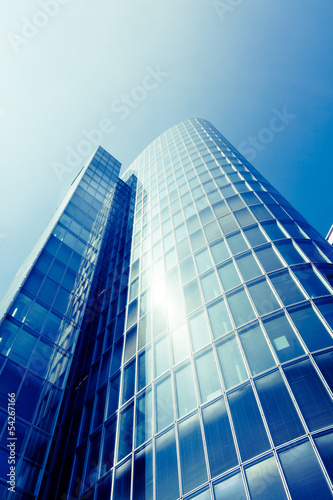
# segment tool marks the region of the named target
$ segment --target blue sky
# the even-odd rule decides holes
[[[2,267],[0,291],[2,295],[58,205],[76,174],[88,157],[94,142],[99,142],[126,167],[156,136],[179,121],[196,116],[208,119],[232,144],[246,152],[253,164],[302,214],[324,237],[333,223],[332,202],[332,162],[331,158],[333,91],[333,44],[332,40],[333,6],[332,1],[284,0],[167,0],[124,0],[116,2],[105,0],[18,0],[2,4],[0,52],[2,65],[0,102],[1,170],[0,205],[0,260]],[[279,122],[273,118],[281,113],[285,116]]]

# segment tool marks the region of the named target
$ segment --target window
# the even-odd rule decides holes
[[[170,374],[157,384],[155,386],[155,431],[158,432],[170,424],[174,421],[172,389],[171,384]]]
[[[248,253],[246,254],[236,258],[236,262],[244,281],[247,281],[258,276],[262,274],[262,272],[259,267],[252,253]]]
[[[276,446],[300,436],[305,433],[302,425],[288,391],[281,376],[280,372],[276,371],[272,373],[256,380],[255,383],[258,393],[273,440]]]
[[[237,465],[238,463],[237,457],[226,407],[224,400],[220,399],[207,407],[203,408],[202,411],[209,461],[211,472],[211,476],[214,477]]]
[[[270,279],[274,286],[283,304],[287,306],[291,304],[303,301],[305,298],[303,294],[294,281],[288,270],[287,270],[270,275]]]
[[[177,456],[175,436],[175,431],[172,427],[172,429],[160,436],[156,440],[156,471],[155,469],[156,477],[156,500],[173,500],[179,497],[178,476]]]
[[[281,363],[299,356],[303,355],[304,351],[289,322],[284,314],[280,314],[270,318],[266,321],[264,321],[264,326],[270,340]]]
[[[311,298],[323,295],[329,295],[330,293],[325,285],[316,274],[313,270],[311,266],[300,266],[293,269],[294,274]]]
[[[257,404],[250,385],[246,385],[228,394],[229,403],[238,443],[240,451],[243,461],[247,460],[261,453],[270,448],[270,446]]]
[[[145,500],[148,498],[153,498],[153,460],[152,445],[149,445],[135,454],[134,462],[133,497],[137,500]],[[103,498],[110,498],[110,495]]]
[[[227,299],[233,316],[236,327],[238,327],[250,321],[255,318],[255,314],[252,307],[244,288],[241,288],[236,291],[227,295]]]
[[[266,272],[269,272],[280,268],[283,267],[283,266],[280,260],[272,247],[273,246],[265,246],[265,247],[257,249],[255,251],[260,262]]]
[[[142,393],[137,399],[136,410],[136,447],[140,446],[143,443],[149,439],[152,435],[153,430],[152,425],[152,390],[147,390]]]
[[[255,323],[249,327],[239,330],[240,340],[248,362],[252,375],[255,375],[270,368],[276,364],[271,353],[259,323]]]
[[[223,481],[214,484],[214,491],[216,500],[231,500],[235,499],[240,500],[246,500],[247,498],[245,492],[241,474],[238,473],[223,479]]]
[[[190,316],[188,321],[189,325],[191,344],[193,352],[197,351],[212,341],[209,332],[207,321],[204,311],[205,310],[201,310],[194,314]]]
[[[291,240],[282,240],[284,241],[279,241],[275,242],[275,245],[278,250],[288,265],[291,265],[304,262],[304,259],[297,250]]]
[[[208,302],[212,300],[218,296],[221,295],[221,289],[216,276],[215,271],[213,271],[201,277],[200,280],[203,292],[204,297],[206,302]]]
[[[267,239],[261,230],[259,226],[253,226],[253,227],[246,229],[244,229],[244,233],[252,247],[255,247],[262,244],[267,242]]]
[[[177,370],[175,372],[176,397],[177,401],[177,416],[180,417],[184,416],[185,414],[189,412],[197,406],[192,368],[191,363],[186,363]]]
[[[245,469],[247,479],[252,500],[266,500],[272,498],[275,500],[283,500],[287,498],[274,456],[271,457]]]
[[[229,260],[229,261],[218,268],[219,275],[224,289],[226,291],[236,286],[241,283],[241,281],[235,266],[232,260]]]
[[[324,326],[318,317],[310,304],[308,304],[302,307],[297,307],[293,308],[288,311],[295,325],[310,351],[313,351],[325,348],[333,345],[333,339]]]
[[[213,304],[207,308],[209,318],[213,336],[214,340],[215,339],[220,337],[231,330],[232,326],[229,317],[224,300],[221,298]]]
[[[233,335],[228,337],[225,341],[217,345],[217,350],[226,389],[228,389],[240,383],[248,378],[248,377],[237,341],[235,336]]]
[[[264,279],[257,280],[255,283],[248,285],[248,288],[253,301],[258,311],[259,315],[263,315],[271,312],[279,308],[279,305],[267,281],[263,278]]]
[[[205,352],[195,357],[195,364],[200,396],[201,403],[204,403],[216,397],[221,394],[221,386],[219,378],[216,364],[212,348],[210,346]]]
[[[198,414],[197,413],[179,423],[178,429],[179,433],[179,443],[180,459],[182,483],[183,487],[183,492],[187,493],[207,480],[207,476],[202,438]]]

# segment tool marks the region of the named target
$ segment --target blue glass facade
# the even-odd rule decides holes
[[[79,176],[67,205],[63,208],[7,308],[1,327],[1,471],[7,471],[7,393],[16,393],[17,470],[15,499],[146,500],[209,499],[332,498],[333,444],[332,370],[333,358],[333,253],[331,247],[208,121],[196,119],[177,124],[151,143],[119,179],[120,164],[101,148]],[[0,491],[6,499],[7,485],[2,472]]]

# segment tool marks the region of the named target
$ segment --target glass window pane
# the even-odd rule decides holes
[[[227,241],[233,255],[235,255],[248,249],[248,246],[242,234],[243,233],[238,232],[228,237],[227,236]]]
[[[196,273],[192,257],[189,257],[180,263],[180,268],[181,280],[182,284],[186,283],[192,279],[196,276]]]
[[[154,364],[155,378],[159,377],[159,376],[170,368],[169,347],[169,343],[167,334],[155,342],[154,347]]]
[[[293,308],[289,313],[295,325],[310,351],[313,351],[328,347],[333,345],[333,339],[324,326],[318,317],[310,304],[309,304],[304,307]]]
[[[287,498],[274,456],[273,456],[250,467],[246,468],[246,475],[252,500],[283,500]]]
[[[218,268],[219,275],[224,289],[226,291],[236,286],[241,283],[241,280],[239,276],[233,261],[230,260],[230,261],[224,264]]]
[[[179,442],[180,460],[183,492],[186,493],[203,483],[207,480],[207,474],[201,433],[199,419],[198,415],[196,414],[178,424]]]
[[[122,399],[122,403],[124,403],[134,395],[135,373],[135,360],[134,360],[125,367],[123,371],[123,384]]]
[[[29,360],[33,350],[36,344],[37,338],[26,331],[25,330],[21,330],[18,335],[14,344],[11,350],[10,349],[9,357],[13,360],[19,363],[26,367]]]
[[[265,271],[268,272],[281,268],[283,265],[272,247],[273,246],[268,246],[263,248],[257,249],[255,251],[258,258]]]
[[[131,478],[131,460],[129,459],[119,467],[116,469],[115,474],[114,497],[118,499],[125,500],[130,500]]]
[[[215,271],[213,271],[201,277],[200,280],[203,292],[204,297],[206,302],[208,302],[221,295],[221,288],[219,284],[216,276]]]
[[[252,306],[246,293],[243,287],[235,292],[227,295],[228,302],[233,316],[236,327],[238,327],[245,323],[250,321],[255,318],[255,314],[253,310]]]
[[[219,218],[219,222],[222,230],[224,234],[228,234],[234,230],[238,229],[238,225],[233,215],[229,214]],[[246,210],[248,209],[244,209],[242,210]]]
[[[277,371],[266,376],[256,380],[255,383],[258,393],[273,440],[276,446],[300,436],[305,433],[299,417],[280,373]]]
[[[259,315],[263,315],[271,312],[279,308],[279,305],[269,285],[265,279],[263,279],[247,286],[253,301],[258,311]]]
[[[270,448],[270,446],[257,404],[250,384],[228,394],[228,399],[237,437],[237,440],[242,458],[245,461],[261,453]]]
[[[241,353],[235,336],[229,336],[227,340],[222,342],[217,346],[217,350],[226,389],[228,389],[240,383],[248,378]]]
[[[320,370],[324,377],[327,383],[332,391],[333,393],[333,351],[332,351],[325,353],[315,356],[315,360],[320,369]]]
[[[213,336],[214,339],[218,338],[231,330],[232,326],[229,317],[224,300],[222,298],[207,308],[208,314]]]
[[[206,271],[212,267],[213,265],[211,258],[209,254],[208,249],[205,249],[195,254],[195,259],[199,274]]]
[[[170,335],[172,350],[173,364],[176,364],[182,361],[190,355],[190,351],[188,338],[187,329],[185,324],[180,324],[176,329],[171,330]]]
[[[241,256],[237,258],[236,257],[236,262],[239,269],[244,280],[245,281],[249,280],[258,276],[262,274],[262,272],[259,267],[259,266],[251,252],[247,254]]]
[[[192,368],[191,363],[187,363],[175,372],[176,397],[177,401],[177,415],[179,418],[189,412],[197,406]]]
[[[282,241],[279,241],[275,242],[275,245],[284,259],[287,263],[289,265],[300,263],[304,263],[304,259],[297,250],[291,240],[286,240]]]
[[[209,328],[207,322],[206,316],[204,310],[201,309],[199,312],[195,313],[191,316],[190,316],[188,321],[189,325],[191,344],[193,352],[197,351],[212,341],[209,332]]]
[[[188,284],[184,286],[183,291],[184,292],[186,311],[188,315],[190,313],[202,305],[201,297],[199,287],[197,280],[194,280]]]
[[[306,422],[311,431],[333,424],[333,405],[331,399],[328,394],[313,366],[309,359],[289,366],[284,369],[287,379],[289,383]]]
[[[332,432],[326,433],[316,438],[315,437],[315,442],[318,449],[327,471],[331,479],[333,479],[333,434]]]
[[[269,348],[259,323],[254,325],[239,331],[241,343],[251,370],[252,375],[255,375],[270,368],[276,364]]]
[[[328,289],[315,273],[311,267],[304,267],[293,269],[294,274],[311,298],[323,295],[329,295],[330,293]]]
[[[134,462],[133,487],[133,497],[136,500],[148,500],[149,498],[153,498],[153,460],[152,445],[147,446],[147,447],[135,454]],[[104,500],[108,500],[106,496]]]
[[[265,231],[268,235],[268,237],[272,240],[284,239],[285,235],[279,227],[275,221],[268,221],[262,223],[262,226]]]
[[[230,254],[228,250],[224,240],[221,240],[217,242],[210,246],[213,257],[215,264],[217,264],[223,261],[228,258],[229,258]]]
[[[298,446],[282,451],[279,455],[286,478],[292,499],[299,500],[309,500],[315,497],[317,499],[325,500],[331,497],[331,493],[324,477],[323,473],[312,448],[310,442],[306,442]]]
[[[210,348],[204,352],[206,353],[201,354],[195,358],[195,364],[200,395],[201,403],[204,403],[216,397],[221,394],[221,386],[219,378],[216,364],[213,352],[211,348]]]
[[[155,386],[155,416],[156,420],[155,424],[156,428],[156,432],[158,432],[170,424],[174,421],[173,402],[171,380],[170,376],[165,378]]]
[[[153,429],[152,428],[152,390],[145,391],[137,398],[136,411],[136,447],[139,446],[146,441],[152,436]]]
[[[151,350],[150,348],[141,353],[138,357],[138,392],[144,387],[150,383],[152,379],[152,367]]]
[[[118,461],[119,461],[132,451],[133,424],[133,402],[121,411],[120,418],[119,437],[118,452]]]
[[[251,246],[254,247],[262,244],[267,242],[267,238],[266,237],[258,226],[257,226],[252,227],[247,229],[244,229],[245,236],[246,236]]]
[[[216,500],[246,500],[247,498],[245,492],[243,483],[242,478],[240,473],[233,475],[228,477],[221,482],[214,484],[214,491]]]
[[[256,222],[253,216],[248,209],[249,208],[244,208],[235,212],[234,213],[234,214],[240,226],[241,227],[245,227]]]
[[[264,322],[265,329],[277,355],[279,360],[281,363],[299,356],[303,355],[304,351],[289,322],[285,315],[278,315],[271,318]]]
[[[177,458],[175,435],[175,430],[172,429],[156,439],[156,455],[155,459],[156,463],[156,500],[174,500],[179,497],[178,475]]]
[[[104,436],[102,444],[103,448],[101,464],[101,476],[105,474],[108,470],[112,468],[113,464],[114,454],[115,439],[116,433],[116,419],[113,419],[106,427]]]
[[[237,465],[238,461],[227,412],[224,400],[220,399],[202,410],[208,455],[211,472],[211,476],[214,477]]]
[[[299,302],[305,300],[305,296],[304,295],[294,281],[288,270],[271,275],[270,274],[270,279],[273,284],[275,289],[284,305],[288,305]]]

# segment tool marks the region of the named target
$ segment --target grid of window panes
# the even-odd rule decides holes
[[[332,249],[266,180],[205,120],[191,120],[173,127],[153,142],[130,167],[138,177],[131,260],[131,268],[116,436],[115,465],[112,483],[112,498],[118,500],[142,499],[173,500],[180,498],[214,499],[237,498],[313,498],[331,498],[333,422],[332,399]],[[92,489],[88,498],[103,499],[103,481],[94,498]]]
[[[8,470],[7,427],[7,403],[8,393],[16,393],[16,498],[35,498],[33,494],[38,489],[48,450],[54,430],[82,318],[85,305],[103,238],[114,186],[120,169],[120,163],[100,147],[95,156],[83,174],[78,186],[55,226],[12,303],[0,327],[0,347],[1,361],[0,385],[1,389],[0,412],[0,435],[1,439],[0,456],[2,482],[0,489],[2,499],[9,493],[6,474]]]

